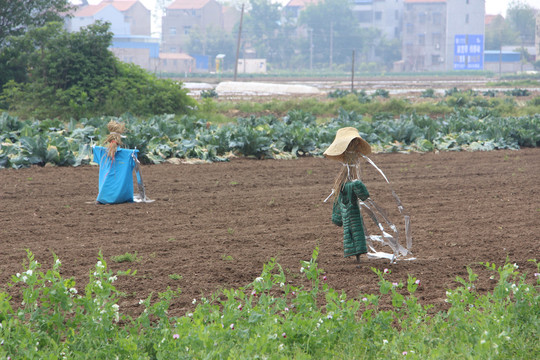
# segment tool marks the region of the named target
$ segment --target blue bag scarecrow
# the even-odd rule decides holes
[[[93,146],[93,159],[99,166],[99,192],[95,203],[104,204],[115,204],[138,201],[139,202],[152,202],[152,200],[147,199],[145,193],[144,186],[137,156],[138,150],[134,149],[126,149],[118,147],[122,144],[122,134],[125,130],[125,125],[111,120],[107,125],[110,132],[105,141],[107,145],[106,147],[98,146]],[[134,197],[133,172],[134,168],[136,171],[137,181],[139,190],[139,194]]]

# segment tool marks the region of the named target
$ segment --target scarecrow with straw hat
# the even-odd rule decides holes
[[[144,186],[137,157],[138,149],[121,149],[123,134],[126,131],[125,124],[111,120],[107,125],[109,132],[105,140],[106,147],[98,146],[93,146],[94,161],[100,166],[99,177],[99,192],[95,203],[106,204],[113,204],[129,202],[149,202],[153,201],[146,198]],[[139,191],[138,195],[134,197],[133,174],[135,168]]]
[[[360,161],[363,155],[365,156],[371,153],[371,148],[368,142],[363,139],[359,134],[358,130],[352,127],[346,127],[338,130],[334,140],[324,153],[326,158],[340,162],[344,165],[335,180],[335,182],[331,193],[336,195],[333,206],[332,217],[332,221],[335,225],[343,227],[344,245],[344,257],[356,256],[356,262],[360,262],[360,254],[367,253],[366,238],[364,230],[364,224],[359,205],[359,199],[363,201],[369,198],[369,192],[361,180],[360,175]]]

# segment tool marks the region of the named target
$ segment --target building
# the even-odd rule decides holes
[[[485,11],[485,0],[447,0],[446,17],[447,28],[446,29],[445,70],[483,70],[484,57]]]
[[[192,31],[199,31],[204,33],[207,28],[214,27],[220,29],[224,29],[223,13],[221,5],[216,0],[174,0],[166,9],[165,15],[162,19],[162,51],[170,53],[179,53],[185,51],[186,45],[189,39],[189,36]]]
[[[71,32],[78,32],[83,28],[95,23],[97,21],[107,22],[111,24],[110,31],[115,35],[121,35],[125,36],[130,34],[130,28],[129,23],[126,22],[123,14],[110,3],[106,2],[95,5],[88,5],[80,7],[73,13],[71,18],[66,18],[65,25],[66,29]]]
[[[297,22],[301,12],[308,6],[312,4],[317,4],[318,0],[290,0],[283,8],[284,14],[292,21]]]
[[[116,36],[136,35],[139,36],[150,36],[151,32],[151,19],[150,12],[140,1],[134,0],[105,0],[100,3],[95,5],[82,5],[74,12],[72,18],[66,18],[66,29],[73,32],[80,31],[81,28],[90,25],[99,20],[105,22],[109,22],[111,25],[110,31]]]
[[[402,46],[402,70],[409,71],[440,71],[463,70],[483,70],[485,0],[404,0]]]
[[[252,59],[246,58],[244,59],[238,59],[238,63],[237,72],[246,74],[249,73],[266,73],[267,69],[266,63],[266,59]]]
[[[110,49],[117,58],[123,62],[136,64],[142,68],[151,71],[156,71],[156,65],[158,65],[159,53],[159,39],[153,38],[146,36],[114,36]]]
[[[108,0],[104,1],[110,3],[124,15],[125,22],[129,24],[130,29],[128,34],[138,36],[151,36],[151,11],[144,6],[140,1],[134,0]]]
[[[352,0],[352,11],[359,23],[360,27],[365,28],[373,28],[379,30],[388,39],[398,39],[401,37],[403,4],[403,0]]]
[[[187,54],[183,53],[160,53],[158,58],[155,63],[155,68],[157,72],[163,73],[182,74],[186,74],[195,71],[196,67],[196,62],[194,58]]]

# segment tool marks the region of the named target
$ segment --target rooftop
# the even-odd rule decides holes
[[[167,9],[187,9],[185,10],[192,9],[200,9],[204,7],[210,0],[176,0],[168,6]]]

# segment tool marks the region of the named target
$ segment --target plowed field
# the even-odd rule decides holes
[[[493,285],[490,275],[479,263],[489,261],[501,265],[507,260],[518,265],[520,270],[533,274],[537,269],[528,259],[538,258],[540,246],[540,149],[524,149],[519,151],[457,152],[414,154],[374,154],[370,157],[383,170],[411,217],[414,260],[391,264],[387,261],[362,258],[359,266],[350,258],[343,258],[342,230],[330,223],[332,204],[322,202],[329,194],[335,176],[341,165],[323,158],[303,158],[296,160],[262,160],[236,159],[223,163],[142,166],[147,193],[156,202],[113,205],[94,205],[98,187],[98,166],[68,167],[36,167],[18,170],[8,169],[0,170],[0,285],[19,301],[18,290],[5,286],[13,274],[20,271],[29,248],[46,270],[52,266],[53,252],[62,260],[62,272],[65,277],[74,277],[82,291],[100,250],[113,270],[137,269],[134,277],[121,277],[115,284],[125,295],[120,303],[121,309],[136,314],[140,309],[139,300],[170,288],[182,288],[182,294],[172,305],[170,312],[180,316],[193,307],[192,300],[224,288],[245,286],[261,273],[263,264],[273,257],[288,271],[290,282],[301,284],[300,261],[310,259],[313,249],[319,247],[319,266],[324,269],[329,285],[354,297],[378,291],[377,277],[371,268],[392,270],[389,280],[406,281],[408,273],[422,281],[417,294],[423,304],[434,304],[437,310],[445,308],[445,291],[456,286],[455,276],[467,277],[467,265],[481,275],[476,289],[481,292],[489,291]],[[388,186],[374,169],[365,165],[363,179],[374,200],[387,209],[393,222],[400,225],[403,220],[397,212]],[[129,252],[138,256],[139,261],[116,263],[111,257]],[[171,274],[181,274],[180,280],[170,279]]]

